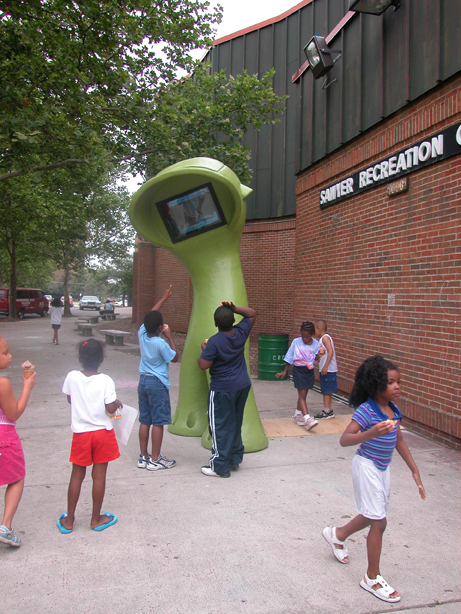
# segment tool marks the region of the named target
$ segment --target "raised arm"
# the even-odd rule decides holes
[[[164,324],[164,329],[163,327],[162,333],[168,342],[171,348],[174,352],[176,352],[175,356],[170,362],[174,363],[178,362],[178,355],[176,347],[173,338],[171,330],[167,324]]]
[[[161,308],[163,304],[172,294],[172,285],[170,285],[165,291],[163,295],[159,300],[152,308],[151,310],[154,310],[159,311]]]
[[[36,378],[36,374],[35,372],[28,378],[23,377],[23,388],[18,400],[16,400],[10,381],[4,377],[0,378],[0,403],[8,419],[15,422],[23,413],[25,409],[30,396],[31,391],[35,383]]]

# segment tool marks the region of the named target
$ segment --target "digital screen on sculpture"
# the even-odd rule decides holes
[[[164,222],[173,243],[181,241],[226,224],[225,217],[211,183],[204,185],[156,203],[159,212]]]

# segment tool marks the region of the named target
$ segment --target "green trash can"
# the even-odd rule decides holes
[[[258,378],[265,380],[276,380],[275,374],[284,370],[285,366],[284,357],[288,350],[288,334],[260,334],[258,337]]]

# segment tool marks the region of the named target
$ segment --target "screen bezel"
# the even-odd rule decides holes
[[[222,226],[227,225],[227,221],[211,182],[208,182],[162,200],[155,203],[158,211],[172,242],[177,243],[194,237]],[[213,200],[214,205],[220,219],[219,221],[191,231],[184,235],[176,236],[166,222],[162,209],[164,205],[205,188],[208,188]]]

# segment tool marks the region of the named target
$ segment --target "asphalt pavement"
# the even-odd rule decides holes
[[[119,523],[99,533],[90,530],[91,480],[89,471],[81,492],[73,533],[63,536],[56,527],[56,520],[66,509],[66,496],[71,467],[68,461],[71,441],[69,406],[61,390],[66,373],[79,367],[76,348],[81,337],[75,329],[75,318],[63,319],[59,346],[52,345],[50,319],[31,316],[18,323],[0,319],[0,332],[8,341],[13,357],[11,369],[1,374],[9,377],[18,396],[21,388],[21,363],[28,359],[36,366],[37,382],[28,405],[17,426],[25,452],[27,472],[25,491],[13,525],[24,542],[19,549],[0,544],[1,614],[37,613],[112,614],[357,614],[404,611],[416,614],[458,614],[461,610],[460,566],[461,506],[460,453],[405,431],[404,436],[419,467],[428,498],[422,502],[408,468],[396,452],[392,465],[391,503],[381,562],[381,574],[403,595],[399,604],[381,602],[358,586],[366,568],[366,530],[348,540],[350,564],[341,566],[322,537],[323,527],[343,524],[355,514],[350,464],[356,449],[339,447],[339,432],[351,409],[335,401],[336,419],[308,433],[300,427],[285,429],[297,400],[291,382],[252,380],[257,404],[264,423],[280,427],[281,436],[271,436],[268,449],[246,455],[239,471],[227,479],[205,477],[200,470],[211,454],[201,446],[200,439],[174,436],[166,431],[162,453],[178,461],[174,469],[152,472],[136,468],[139,451],[136,424],[127,446],[120,446],[122,457],[109,465],[104,510],[117,514]],[[115,380],[118,396],[124,403],[137,407],[138,357],[109,345],[101,369]],[[180,365],[170,365],[172,409],[177,400]],[[309,391],[308,404],[314,413],[322,407],[321,395]],[[5,487],[0,487],[1,509]]]

